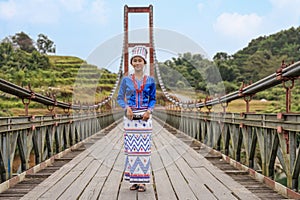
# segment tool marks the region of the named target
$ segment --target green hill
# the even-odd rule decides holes
[[[254,82],[275,72],[281,66],[282,60],[287,64],[300,60],[300,27],[296,28],[293,27],[287,30],[283,30],[277,33],[267,36],[262,36],[255,39],[249,42],[248,46],[239,51],[232,55],[229,55],[223,52],[219,52],[214,56],[214,60],[218,67],[224,71],[222,75],[224,80],[231,81],[239,82],[244,81],[248,81],[252,80]],[[231,77],[226,76],[230,71],[234,71]]]
[[[42,67],[38,66],[33,68],[27,67],[33,63],[27,62],[30,58],[24,59],[24,62],[12,59],[11,63],[2,64],[0,67],[2,70],[0,77],[13,83],[26,88],[31,88],[34,92],[42,94],[46,96],[55,96],[58,101],[68,102],[72,103],[73,99],[74,90],[83,90],[80,93],[82,98],[81,103],[90,103],[98,102],[110,94],[118,74],[112,73],[105,69],[100,69],[96,66],[87,63],[83,60],[79,58],[70,56],[50,56],[38,55],[48,62]],[[0,92],[0,116],[15,115],[24,115],[24,106],[21,100],[14,96]],[[31,114],[45,114],[46,107],[40,104],[33,102],[29,103],[29,110]],[[31,57],[33,55],[23,52],[27,57]],[[92,89],[93,93],[84,94],[87,91],[91,91]],[[22,65],[26,67],[21,68]]]
[[[213,57],[213,61],[210,61],[197,54],[193,55],[188,52],[159,64],[160,69],[163,82],[167,88],[174,91],[176,88],[182,91],[194,90],[199,94],[198,98],[202,99],[208,94],[218,94],[222,92],[222,88],[225,88],[225,93],[236,91],[240,88],[243,81],[247,84],[257,81],[271,74],[275,73],[278,68],[280,68],[283,61],[286,65],[300,60],[300,27],[296,28],[293,27],[268,36],[261,36],[249,42],[248,46],[231,55],[225,52],[219,52]],[[285,91],[281,84],[271,89],[259,93],[254,96],[255,99],[265,99],[276,102],[271,107],[266,109],[267,112],[280,112],[285,110]],[[297,84],[292,93],[292,102],[297,102],[300,97],[299,92],[300,88]],[[300,106],[292,103],[292,111],[300,111]]]

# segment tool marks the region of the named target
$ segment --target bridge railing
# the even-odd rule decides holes
[[[123,113],[117,112],[98,113],[94,112],[85,112],[83,113],[77,113],[66,115],[36,116],[26,116],[18,117],[0,118],[0,177],[2,182],[10,178],[14,175],[24,171],[37,164],[66,149],[92,135],[111,124],[122,116]]]
[[[281,113],[277,114],[255,114],[249,113],[245,114],[229,113],[197,112],[189,112],[170,110],[165,111],[157,110],[154,114],[161,119],[165,119],[166,123],[178,129],[192,137],[213,148],[222,152],[222,153],[270,178],[274,179],[276,167],[279,161],[283,171],[287,179],[287,187],[298,191],[298,183],[300,167],[300,155],[299,151],[300,133],[300,114]]]

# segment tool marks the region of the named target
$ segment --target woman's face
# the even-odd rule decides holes
[[[142,57],[138,56],[132,58],[132,62],[131,63],[134,68],[135,71],[142,71],[144,67],[145,63],[144,59]]]

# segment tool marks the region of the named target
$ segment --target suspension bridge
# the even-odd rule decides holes
[[[300,199],[299,189],[300,156],[299,148],[300,114],[291,113],[291,91],[300,74],[300,62],[282,66],[274,73],[252,84],[243,87],[238,91],[216,98],[208,98],[203,102],[182,102],[168,93],[159,70],[153,38],[153,7],[124,7],[124,36],[123,51],[117,79],[109,96],[95,105],[73,104],[58,101],[54,98],[36,93],[31,88],[26,89],[0,78],[0,91],[22,98],[25,109],[25,116],[0,118],[0,199],[160,199]],[[150,75],[157,77],[157,83],[169,104],[168,108],[157,107],[153,114],[154,123],[151,160],[152,170],[152,178],[146,192],[129,191],[129,184],[122,180],[124,163],[122,125],[123,111],[119,109],[102,112],[101,105],[115,104],[114,96],[123,74],[128,74],[128,49],[136,45],[143,45],[149,48],[150,60]],[[249,113],[251,97],[261,91],[267,90],[282,83],[286,89],[286,113],[261,114]],[[128,13],[149,13],[149,43],[130,43],[128,39]],[[67,114],[57,114],[41,116],[32,116],[28,114],[29,105],[32,100],[50,108],[57,107],[65,110]],[[240,98],[244,98],[246,110],[240,113],[229,113],[225,111],[230,102]],[[279,162],[287,180],[286,185],[276,182],[275,177],[275,160]],[[224,112],[214,112],[210,109],[217,105],[221,105]],[[13,166],[16,162],[19,173],[13,173]],[[258,158],[261,162],[261,168],[256,168]],[[202,112],[201,108],[207,108],[209,112]],[[17,163],[15,159],[16,154],[20,155]],[[284,84],[291,81],[289,88]]]

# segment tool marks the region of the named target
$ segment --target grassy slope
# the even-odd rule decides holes
[[[47,93],[56,94],[57,100],[65,102],[72,102],[73,100],[74,87],[76,87],[77,91],[84,91],[79,95],[85,100],[81,102],[95,103],[99,101],[109,94],[114,85],[117,75],[109,72],[104,69],[98,69],[97,66],[87,64],[86,62],[79,58],[70,56],[49,56],[52,67],[45,70],[40,70],[31,80],[31,85],[34,92],[46,95]],[[0,111],[0,116],[15,115],[13,116],[24,115],[24,106],[21,100],[14,96],[6,94],[1,94],[0,101],[2,108]],[[46,107],[40,104],[33,102],[31,102],[29,106],[29,115],[41,115],[49,113]],[[55,112],[64,112],[60,109],[56,108]],[[93,93],[88,93],[85,91],[92,91]]]

